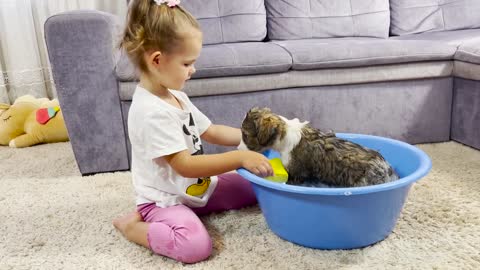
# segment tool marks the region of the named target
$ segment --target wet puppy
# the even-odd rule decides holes
[[[352,142],[337,137],[331,132],[326,133],[312,127],[306,122],[301,122],[297,119],[289,120],[273,113],[267,108],[253,108],[247,114],[242,124],[242,141],[239,147],[259,152],[269,149],[273,149],[281,154],[281,160],[289,175],[288,184],[312,186],[320,186],[325,185],[339,187],[354,187],[380,184],[398,179],[397,175],[389,164],[378,152],[371,150]]]

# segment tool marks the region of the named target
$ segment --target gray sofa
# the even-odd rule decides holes
[[[308,120],[317,128],[345,132],[372,134],[389,137],[411,143],[439,142],[453,140],[480,149],[480,16],[480,1],[451,1],[439,5],[437,0],[424,0],[418,5],[406,0],[211,0],[183,0],[181,4],[198,18],[204,33],[204,47],[196,65],[197,72],[184,89],[198,107],[216,123],[239,126],[246,111],[253,106],[269,106],[274,111],[287,117]],[[52,16],[45,24],[45,35],[54,78],[76,160],[82,174],[124,170],[129,170],[130,146],[125,122],[138,75],[127,57],[116,46],[122,27],[115,16],[97,11],[73,11]],[[229,149],[206,144],[207,152],[225,151]]]

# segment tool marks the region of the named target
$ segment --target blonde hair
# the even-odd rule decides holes
[[[133,63],[143,72],[148,72],[146,63],[143,56],[146,51],[153,50],[157,50],[167,54],[173,52],[181,43],[189,26],[200,31],[200,27],[196,19],[186,10],[180,6],[169,7],[167,4],[157,4],[152,0],[133,0],[130,4],[127,17],[127,21],[123,36],[120,42],[119,47],[124,49]]]

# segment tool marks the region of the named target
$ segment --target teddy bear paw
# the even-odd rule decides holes
[[[9,147],[11,147],[16,148],[15,141],[13,140],[12,139],[9,143]]]

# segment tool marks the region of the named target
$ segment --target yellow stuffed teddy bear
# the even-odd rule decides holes
[[[46,98],[37,99],[31,95],[28,95],[17,98],[13,105],[5,104],[0,103],[0,145],[8,145],[11,147],[26,147],[42,143],[64,142],[69,140],[67,130],[64,121],[62,112],[60,109],[58,99],[50,100]]]

